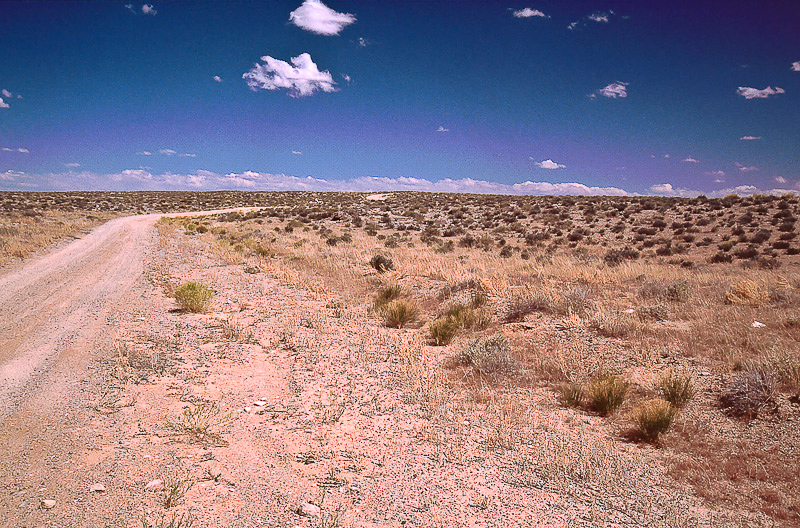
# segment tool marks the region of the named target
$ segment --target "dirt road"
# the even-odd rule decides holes
[[[133,310],[141,309],[145,280],[143,273],[145,261],[153,250],[157,235],[153,227],[160,215],[142,215],[115,219],[97,228],[87,235],[51,252],[19,265],[0,277],[0,493],[0,526],[15,526],[13,510],[5,508],[4,502],[14,496],[20,498],[31,490],[32,484],[45,486],[56,470],[62,470],[75,449],[91,439],[81,437],[86,433],[87,407],[97,396],[89,368],[92,361],[108,355],[115,337],[115,323]]]

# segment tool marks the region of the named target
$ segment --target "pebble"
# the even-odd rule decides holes
[[[153,490],[161,488],[163,485],[163,480],[159,479],[155,479],[151,481],[145,486],[145,490]]]
[[[266,401],[262,400],[258,400],[253,403],[253,405],[258,407],[262,407],[266,405]]]
[[[755,328],[759,328],[766,327],[766,324],[762,323],[758,321],[754,321],[752,324],[752,327]]]
[[[41,501],[41,504],[42,508],[47,509],[51,509],[56,506],[56,501],[51,499],[45,499]]]
[[[251,411],[251,407],[247,406],[243,408],[243,411],[247,413],[249,413]]]
[[[101,483],[96,483],[91,486],[90,491],[93,492],[104,492],[106,491],[106,487]]]
[[[315,505],[308,502],[303,502],[297,507],[295,511],[298,515],[306,517],[321,517],[321,511],[320,507]]]

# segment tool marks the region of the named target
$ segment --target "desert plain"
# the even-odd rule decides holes
[[[798,197],[793,194],[686,198],[509,196],[405,192],[359,193],[283,192],[96,192],[46,193],[0,192],[0,525],[11,527],[213,527],[798,526],[800,470],[800,246],[797,242]]]

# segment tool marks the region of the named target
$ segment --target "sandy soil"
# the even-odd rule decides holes
[[[568,432],[572,415],[557,408],[550,396],[532,389],[531,398],[542,400],[537,408],[520,410],[509,424],[482,421],[479,401],[469,415],[443,404],[431,410],[412,397],[403,377],[403,348],[414,341],[414,331],[384,329],[363,311],[343,306],[335,299],[294,288],[240,263],[226,263],[190,236],[158,239],[152,215],[114,220],[68,246],[0,276],[0,526],[126,527],[167,525],[159,522],[192,510],[196,526],[244,527],[301,526],[482,526],[707,525],[707,513],[681,492],[653,485],[642,502],[624,490],[629,480],[647,481],[647,471],[657,471],[631,453],[629,466],[615,466],[610,455],[607,472],[587,474],[580,458],[589,456]],[[166,276],[177,283],[199,279],[217,291],[211,314],[182,314],[158,286]],[[220,407],[204,435],[180,429],[184,411]],[[169,484],[186,488],[173,507],[164,507]],[[603,490],[618,489],[618,494],[598,496],[591,490],[603,480]],[[502,447],[515,434],[532,440]],[[55,500],[53,508],[43,508],[42,500]],[[619,489],[605,481],[619,480]]]

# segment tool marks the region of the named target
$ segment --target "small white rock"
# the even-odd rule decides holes
[[[258,407],[262,407],[266,405],[266,401],[262,400],[258,400],[254,402],[253,405]]]
[[[755,328],[759,328],[766,327],[766,324],[762,323],[758,321],[754,321],[752,324],[752,327]]]
[[[47,509],[51,509],[56,506],[56,501],[51,499],[45,499],[41,501],[41,504],[42,508]]]
[[[159,479],[155,479],[151,481],[145,486],[145,490],[153,490],[161,488],[163,485],[163,480]]]
[[[315,505],[308,502],[303,502],[295,510],[298,515],[306,517],[320,517],[321,513],[320,507]]]
[[[104,492],[106,491],[106,487],[101,483],[96,483],[91,486],[90,491],[93,492]]]
[[[243,408],[243,411],[247,413],[249,413],[251,411],[251,407],[249,406],[247,406]]]
[[[623,313],[630,314],[634,313],[635,311],[636,310],[632,309],[633,308],[629,309],[623,310]]]

